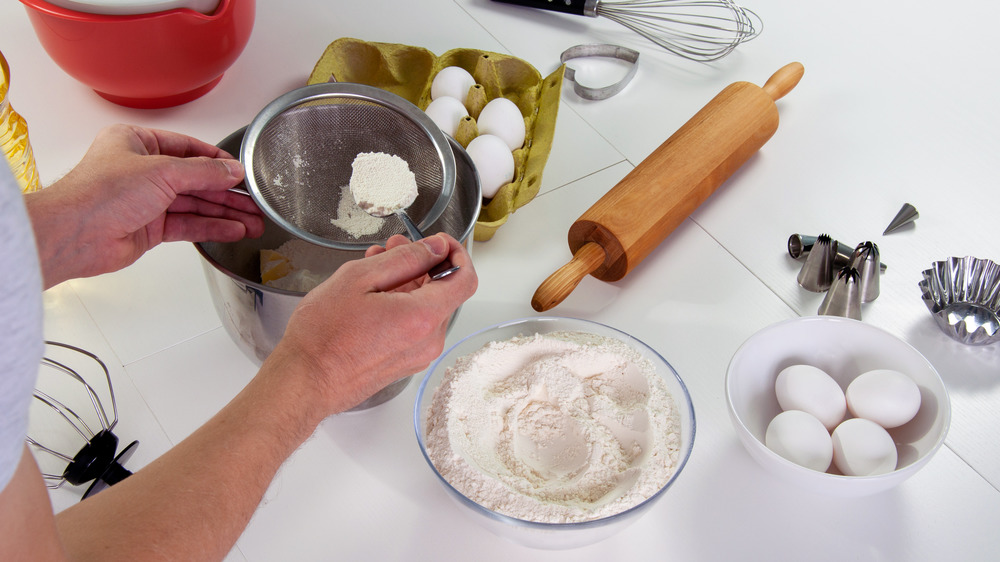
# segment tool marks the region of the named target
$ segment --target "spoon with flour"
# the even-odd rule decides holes
[[[377,152],[358,153],[352,164],[352,173],[349,184],[352,195],[359,208],[373,216],[383,218],[393,214],[399,217],[411,239],[415,241],[425,237],[405,211],[416,199],[418,192],[415,176],[406,161],[398,156]],[[458,270],[459,266],[453,266],[448,259],[433,268],[428,272],[432,280],[440,279]]]

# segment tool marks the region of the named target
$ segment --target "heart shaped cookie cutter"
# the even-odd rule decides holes
[[[573,83],[575,93],[582,98],[590,100],[604,100],[617,94],[632,80],[638,69],[639,52],[634,50],[619,46],[607,44],[585,44],[572,47],[564,51],[560,56],[560,62],[564,64],[570,60],[578,58],[596,57],[613,58],[630,63],[629,69],[623,78],[614,84],[602,87],[590,87],[582,85],[575,80],[575,70],[567,66],[564,77]]]

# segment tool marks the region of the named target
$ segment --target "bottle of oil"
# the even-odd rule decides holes
[[[0,150],[9,164],[23,192],[35,191],[41,188],[32,150],[29,142],[27,125],[25,121],[11,106],[7,97],[10,83],[10,73],[8,63],[0,52]]]

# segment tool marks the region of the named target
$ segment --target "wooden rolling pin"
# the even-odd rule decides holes
[[[793,89],[805,71],[801,63],[793,62],[779,69],[761,88],[745,81],[730,84],[571,225],[568,237],[573,259],[546,279],[537,289],[531,301],[532,307],[539,312],[549,310],[564,300],[587,274],[604,281],[618,281],[637,265],[775,133],[779,119],[775,102]]]

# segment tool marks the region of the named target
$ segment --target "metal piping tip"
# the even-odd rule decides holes
[[[816,239],[798,275],[797,280],[800,286],[811,292],[822,292],[828,290],[832,284],[834,272],[834,249],[838,243],[825,234],[821,234]]]
[[[797,234],[791,234],[787,243],[788,254],[794,259],[799,260],[805,260],[813,247],[817,238],[816,236]],[[837,242],[836,247],[836,253],[834,257],[834,265],[837,269],[850,266],[855,248],[849,246],[843,243]],[[886,263],[880,262],[879,266],[880,272],[884,273],[887,269]]]
[[[912,205],[908,203],[905,203],[888,226],[883,233],[883,235],[887,235],[916,220],[919,216],[917,209]]]
[[[874,301],[879,295],[880,289],[879,260],[879,251],[877,245],[869,241],[857,246],[852,257],[851,266],[860,274],[860,295],[862,304]]]
[[[845,317],[861,321],[861,294],[859,284],[860,276],[857,270],[852,268],[843,268],[839,272],[826,295],[818,310],[818,314]]]

